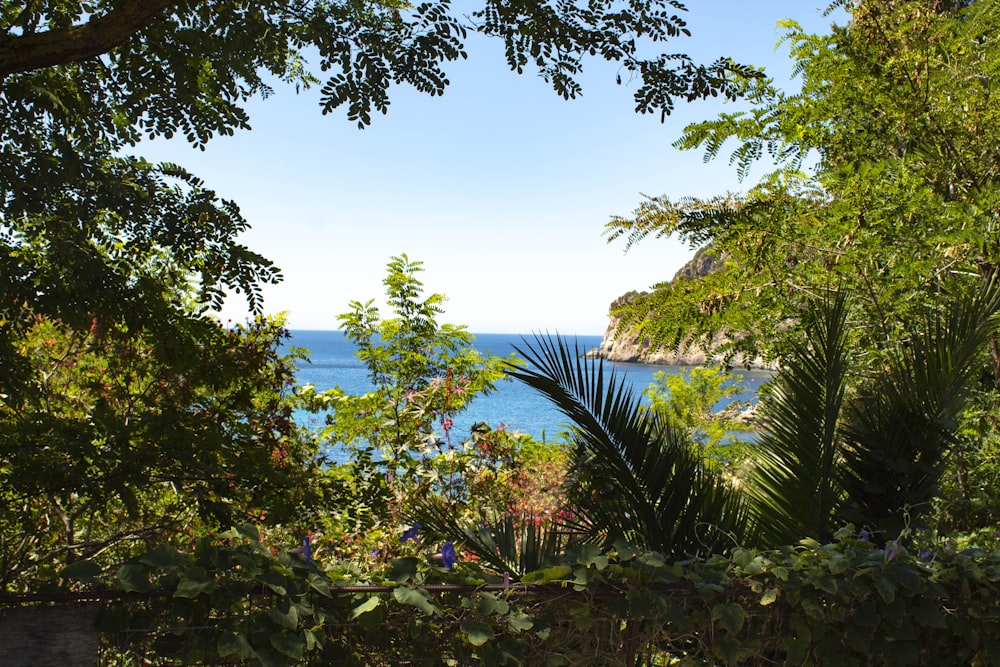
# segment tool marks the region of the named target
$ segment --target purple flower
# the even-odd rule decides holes
[[[861,541],[866,543],[870,543],[870,535],[867,529],[863,528],[860,533],[859,537]]]
[[[893,560],[899,553],[900,547],[897,540],[889,541],[885,546],[885,561],[888,562]]]
[[[446,541],[442,547],[441,554],[442,562],[446,568],[451,569],[454,565],[457,559],[453,543],[450,541]]]
[[[303,546],[301,547],[292,549],[291,552],[301,554],[307,564],[312,562],[312,553],[310,535],[303,536]]]
[[[919,559],[922,561],[932,561],[936,559],[936,555],[927,550],[920,552]]]
[[[400,539],[401,542],[405,542],[410,540],[417,541],[418,537],[418,531],[422,525],[420,523],[416,523],[408,529],[404,531]]]

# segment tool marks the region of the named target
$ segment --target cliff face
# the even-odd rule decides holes
[[[618,318],[612,316],[596,355],[612,361],[687,366],[711,365],[724,362],[722,355],[707,354],[698,346],[684,348],[678,353],[653,348],[649,338],[626,333],[616,336],[616,331],[620,322]],[[695,256],[676,273],[673,279],[698,277],[707,275],[721,266],[726,258],[714,255],[705,249],[700,249]],[[737,355],[730,363],[735,366],[748,366],[754,368],[767,368],[761,359],[755,359],[746,364],[742,355]],[[638,295],[633,291],[615,300],[609,307],[609,312]],[[726,342],[727,338],[719,334],[713,341],[710,349],[718,349]]]
[[[611,361],[684,366],[700,366],[721,364],[725,361],[723,355],[708,354],[698,346],[684,348],[679,353],[653,348],[649,338],[626,334],[616,337],[616,332],[619,322],[618,318],[612,317],[596,354]],[[760,359],[753,359],[746,365],[743,355],[737,355],[729,362],[733,367],[771,368]],[[725,336],[717,335],[710,349],[719,349],[727,340]]]

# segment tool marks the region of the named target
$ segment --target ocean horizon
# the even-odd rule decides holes
[[[510,380],[499,383],[494,393],[477,397],[464,412],[457,416],[453,428],[453,433],[464,436],[475,423],[484,422],[492,428],[504,427],[508,430],[520,430],[539,440],[551,440],[565,429],[566,417],[542,395],[519,381]],[[366,367],[355,357],[356,349],[341,330],[319,330],[291,329],[291,337],[285,345],[309,350],[309,361],[300,363],[296,376],[297,385],[314,385],[318,391],[339,387],[344,391],[353,394],[362,394],[372,390]],[[604,360],[605,370],[612,370],[632,386],[638,395],[654,381],[656,372],[682,373],[686,367],[653,364],[613,362]],[[514,346],[524,347],[524,342],[533,340],[536,334],[474,334],[473,346],[482,353],[505,357],[515,352]],[[767,371],[739,371],[747,391],[738,398],[745,400],[752,398],[761,384],[771,376]],[[565,336],[566,340],[577,345],[584,352],[598,348],[603,337],[599,335],[586,336]],[[316,426],[322,423],[321,417],[307,415],[303,418],[316,419]]]

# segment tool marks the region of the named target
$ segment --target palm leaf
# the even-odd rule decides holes
[[[487,568],[499,575],[508,573],[518,578],[529,572],[537,571],[559,562],[567,546],[581,536],[549,520],[539,521],[532,516],[501,513],[494,517],[464,517],[455,507],[438,502],[431,495],[414,502],[407,510],[407,519],[421,525],[421,533],[434,540],[452,540],[474,555]]]
[[[524,349],[514,348],[529,366],[510,370],[510,375],[544,394],[574,425],[571,470],[575,487],[573,498],[579,511],[587,517],[591,537],[609,545],[621,538],[637,547],[657,550],[674,557],[717,552],[729,542],[742,540],[747,525],[745,509],[739,494],[705,466],[687,436],[642,407],[633,389],[613,371],[605,375],[603,361],[586,359],[577,345],[571,349],[561,338],[535,336],[533,345],[526,342]]]
[[[792,544],[803,538],[829,539],[836,528],[833,517],[842,497],[838,471],[839,451],[838,423],[843,405],[849,370],[846,340],[847,296],[841,293],[826,301],[806,326],[807,339],[795,345],[761,398],[762,421],[757,440],[757,460],[749,475],[749,488],[761,538],[766,545]]]
[[[950,452],[956,441],[957,420],[966,403],[975,376],[981,369],[980,363],[984,348],[996,332],[1000,293],[995,282],[988,282],[975,294],[952,297],[943,312],[932,313],[915,336],[891,355],[886,369],[847,410],[844,430],[844,486],[851,499],[844,518],[865,523],[879,531],[884,539],[892,539],[923,513],[936,493]]]

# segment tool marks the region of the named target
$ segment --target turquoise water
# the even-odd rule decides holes
[[[548,400],[521,382],[509,381],[500,384],[496,393],[476,398],[466,412],[455,419],[453,434],[467,433],[472,424],[484,422],[494,428],[502,424],[509,430],[519,429],[538,439],[555,438],[562,429],[566,419]],[[293,330],[290,344],[310,351],[310,363],[302,363],[297,374],[298,385],[313,384],[320,391],[338,386],[348,393],[359,394],[372,390],[366,369],[354,356],[355,348],[340,331]],[[656,371],[683,372],[682,367],[642,364],[605,362],[605,369],[613,368],[618,375],[624,377],[639,393],[652,382]],[[534,335],[500,334],[476,334],[475,347],[484,353],[505,357],[514,351],[513,346],[525,347],[524,340],[533,341]],[[770,375],[761,371],[743,371],[743,380],[748,392],[741,398],[749,398]],[[597,348],[601,341],[601,336],[581,336],[567,339],[577,344],[582,351]]]

